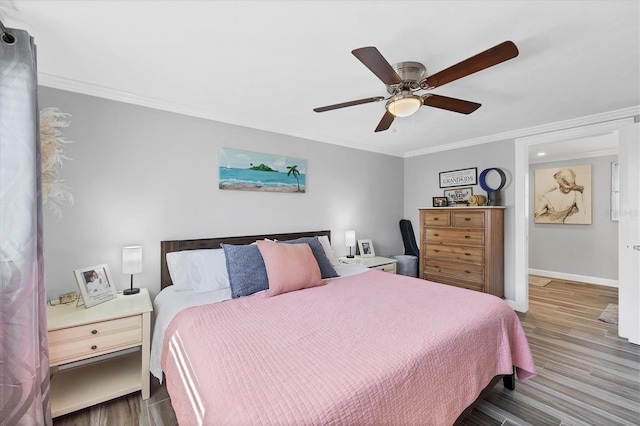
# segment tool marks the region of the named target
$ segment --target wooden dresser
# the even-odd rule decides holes
[[[500,297],[504,297],[504,207],[460,207],[456,208],[438,208],[420,209],[420,269],[419,276],[424,279],[488,293]]]

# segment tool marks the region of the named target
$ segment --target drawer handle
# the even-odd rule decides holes
[[[439,265],[434,265],[434,268],[439,268]]]
[[[472,272],[468,270],[463,271],[468,274],[469,274]]]
[[[432,250],[436,253],[439,253],[441,251],[437,249]]]
[[[96,350],[97,348],[97,346],[96,345],[92,345],[91,348],[92,350]]]
[[[468,235],[465,235],[464,237],[465,239],[469,239],[472,237]]]
[[[95,330],[90,331],[92,332],[90,333],[94,335],[98,333],[98,331],[94,329]]]
[[[468,253],[464,253],[465,256],[469,256],[472,254]]]
[[[439,234],[438,233],[434,233],[434,236],[439,236]]]
[[[472,220],[470,219],[472,218],[468,218],[468,217],[463,220],[468,221]]]
[[[438,221],[439,219],[440,218],[436,217],[432,219],[435,221]]]

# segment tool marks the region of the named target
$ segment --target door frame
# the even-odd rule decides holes
[[[515,261],[514,269],[515,279],[515,300],[505,300],[514,310],[521,312],[527,312],[529,308],[528,265],[529,218],[530,214],[529,179],[529,151],[531,147],[544,143],[557,142],[609,133],[618,134],[619,129],[635,122],[633,117],[592,124],[519,138],[515,138],[515,169],[514,173],[515,197],[514,257]]]

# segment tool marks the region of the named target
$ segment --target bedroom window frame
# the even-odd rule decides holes
[[[619,195],[620,191],[619,184],[619,165],[618,161],[613,161],[615,162],[611,162],[610,171],[610,180],[611,184],[610,191],[610,207],[609,211],[610,221],[618,222],[619,212]]]

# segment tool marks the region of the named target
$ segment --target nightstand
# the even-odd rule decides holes
[[[353,258],[342,257],[338,259],[343,263],[358,264],[373,269],[381,270],[385,272],[396,273],[396,268],[397,260],[389,258],[379,256],[371,257],[366,257],[356,256]]]
[[[75,304],[47,306],[49,354],[51,380],[50,393],[51,407],[53,418],[124,395],[141,390],[143,399],[148,399],[150,394],[149,371],[150,336],[150,315],[153,309],[147,288],[141,288],[138,294],[126,296],[119,293],[116,298],[89,308]],[[94,359],[95,357],[108,354],[112,355]],[[123,354],[115,353],[129,349]]]

